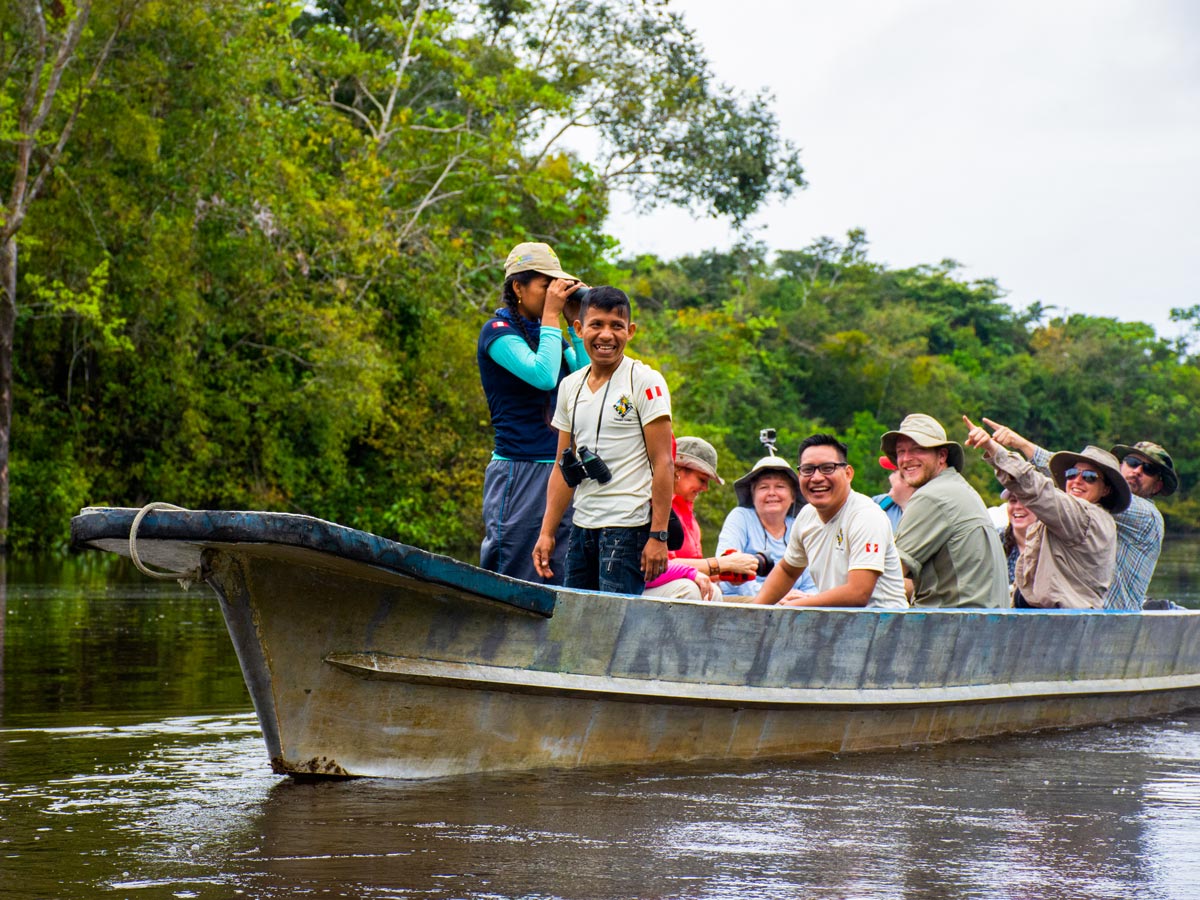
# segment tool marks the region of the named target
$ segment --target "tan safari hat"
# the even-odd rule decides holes
[[[1080,461],[1086,462],[1100,471],[1110,488],[1110,492],[1100,500],[1100,504],[1114,514],[1127,509],[1131,501],[1131,491],[1120,470],[1120,466],[1115,456],[1108,451],[1090,444],[1078,453],[1065,451],[1056,452],[1051,456],[1048,466],[1059,489],[1065,489],[1065,471]]]
[[[948,440],[944,427],[931,416],[924,414],[910,414],[903,419],[898,430],[886,432],[881,439],[881,450],[892,463],[896,463],[896,441],[900,436],[908,437],[923,449],[948,447],[948,464],[961,472],[964,466],[964,451],[961,444]]]
[[[525,242],[517,245],[510,251],[505,262],[505,279],[522,272],[533,271],[555,278],[577,281],[576,277],[563,271],[558,256],[547,243]]]

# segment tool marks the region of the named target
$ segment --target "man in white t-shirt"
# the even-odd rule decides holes
[[[568,375],[560,384],[552,424],[559,432],[558,462],[548,481],[546,506],[540,535],[532,556],[539,575],[553,577],[550,565],[558,524],[574,497],[574,515],[563,582],[566,587],[641,595],[647,583],[667,569],[667,534],[673,486],[670,397],[664,379],[656,370],[623,354],[627,342],[636,332],[627,295],[614,287],[593,287],[583,301],[575,330],[581,336],[591,365]],[[589,461],[592,453],[601,460],[611,478],[606,480],[604,470]],[[590,467],[574,465],[574,459]]]
[[[801,442],[798,469],[802,493],[807,503],[795,519],[784,558],[777,564],[754,599],[754,603],[812,607],[862,607],[907,608],[901,565],[887,514],[868,496],[852,490],[853,469],[847,461],[847,447],[830,434],[814,434]],[[802,595],[791,587],[805,569],[813,576],[818,593]]]

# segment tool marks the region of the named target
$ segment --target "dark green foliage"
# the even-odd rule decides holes
[[[626,287],[642,327],[630,349],[663,369],[674,393],[677,433],[702,435],[717,446],[729,482],[763,454],[758,430],[775,426],[785,456],[812,430],[833,430],[849,444],[859,490],[882,491],[877,437],[911,411],[931,412],[962,437],[962,413],[1003,421],[1053,449],[1152,438],[1178,459],[1184,491],[1162,506],[1173,528],[1200,526],[1200,504],[1188,499],[1200,473],[1192,416],[1200,390],[1194,339],[1168,345],[1146,326],[1084,316],[1047,320],[1045,307],[1014,312],[994,280],[962,281],[953,261],[896,271],[871,261],[863,232],[772,255],[755,242],[667,261],[644,257],[614,265],[604,224],[613,187],[629,188],[643,204],[675,203],[740,222],[769,196],[785,196],[804,185],[795,149],[782,140],[764,97],[739,98],[715,82],[689,32],[662,2],[380,2],[372,0],[247,4],[223,0],[131,0],[129,20],[80,116],[57,173],[45,183],[18,237],[21,261],[15,351],[11,546],[23,550],[61,547],[71,513],[84,504],[136,505],[160,499],[191,506],[303,511],[471,559],[478,539],[481,485],[492,441],[474,360],[477,330],[499,301],[502,257],[519,240],[547,240],[586,281]],[[0,41],[0,146],[11,147],[11,113],[20,95],[14,45]],[[710,544],[734,496],[731,484],[702,496],[699,509]],[[558,138],[579,129],[599,137],[586,163]],[[79,57],[90,60],[113,12],[105,8]],[[982,490],[995,493],[989,471],[977,462],[967,474]],[[1200,312],[1176,311],[1200,335]]]
[[[1011,426],[1051,450],[1152,439],[1170,448],[1182,477],[1181,495],[1159,503],[1172,529],[1200,528],[1200,506],[1186,499],[1197,478],[1200,446],[1190,415],[1200,395],[1200,372],[1187,349],[1158,338],[1148,325],[1078,315],[1046,322],[1042,306],[1017,313],[1003,301],[1004,293],[993,280],[960,281],[954,262],[893,271],[868,261],[865,234],[855,231],[842,244],[827,237],[802,250],[780,252],[770,261],[744,247],[666,262],[648,256],[628,261],[627,285],[639,301],[637,349],[650,355],[666,374],[672,388],[677,434],[721,435],[722,474],[735,477],[762,453],[756,438],[762,426],[780,429],[780,452],[793,458],[798,440],[816,429],[833,431],[849,444],[857,489],[869,494],[886,490],[886,473],[878,466],[879,436],[910,412],[926,412],[940,419],[956,440],[966,436],[961,416],[986,417]],[[713,538],[734,493],[726,487],[706,496],[700,507],[707,538]],[[966,475],[991,501],[999,490],[989,468],[975,460]],[[1179,310],[1179,321],[1200,320],[1194,310]]]

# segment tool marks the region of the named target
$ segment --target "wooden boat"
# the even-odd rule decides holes
[[[1200,706],[1200,612],[1126,613],[1096,611],[806,610],[630,597],[537,586],[315,518],[279,513],[85,509],[72,523],[73,545],[130,554],[158,567],[204,580],[218,596],[276,773],[294,775],[424,778],[482,771],[713,760],[777,758],[902,747],[1159,715]]]

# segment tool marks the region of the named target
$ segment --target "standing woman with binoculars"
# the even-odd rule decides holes
[[[513,248],[505,261],[504,304],[482,327],[477,348],[477,361],[495,432],[494,453],[485,473],[483,507],[485,530],[480,559],[481,568],[539,583],[551,583],[536,571],[531,558],[544,512],[547,481],[555,462],[558,434],[550,425],[561,379],[589,362],[580,339],[570,327],[577,317],[583,284],[563,270],[554,251],[545,243],[522,243]],[[560,564],[563,560],[572,517],[569,508],[563,516]],[[565,316],[571,343],[563,339],[559,317]]]

